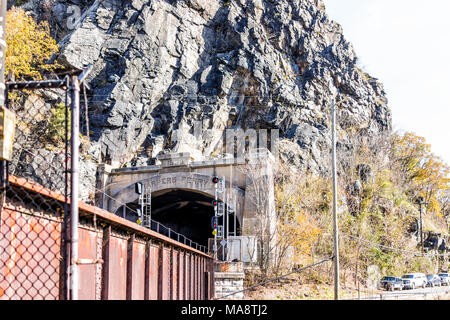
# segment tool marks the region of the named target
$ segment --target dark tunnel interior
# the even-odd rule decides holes
[[[151,204],[152,212],[152,220],[160,223],[159,228],[156,223],[152,223],[152,230],[157,231],[167,236],[169,227],[172,233],[171,238],[178,240],[177,235],[173,234],[173,231],[182,235],[196,243],[208,247],[208,238],[213,238],[211,220],[214,215],[213,197],[189,190],[167,190],[152,196]],[[136,212],[140,205],[136,202],[126,204],[129,209],[119,208],[116,214],[134,222],[136,222],[139,218]],[[232,232],[234,229],[234,216],[230,215],[229,220],[229,227]],[[224,223],[222,216],[218,221],[220,225]],[[180,242],[184,241],[184,237],[180,237]],[[239,229],[239,222],[235,228]]]

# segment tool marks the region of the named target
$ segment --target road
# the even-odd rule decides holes
[[[410,290],[384,291],[380,294],[371,296],[363,297],[360,299],[369,300],[397,300],[410,299],[414,300],[437,299],[450,299],[450,286],[444,286],[440,287],[433,287],[421,288]]]

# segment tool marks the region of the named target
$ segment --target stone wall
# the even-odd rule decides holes
[[[225,273],[215,272],[215,286],[216,298],[220,298],[224,297],[224,299],[244,299],[244,293],[240,292],[230,296],[226,296],[232,293],[240,291],[244,289],[244,282],[245,274],[241,273],[223,272]]]
[[[235,263],[231,262],[216,262],[214,275],[215,279],[215,294],[216,298],[233,299],[243,299],[245,293],[241,292],[232,295],[229,294],[244,290],[244,280],[245,276],[243,263],[239,262]]]

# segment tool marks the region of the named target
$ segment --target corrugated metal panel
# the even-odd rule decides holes
[[[136,241],[135,237],[133,234],[129,241],[127,277],[127,300],[143,300],[145,297],[145,243],[140,242]]]
[[[79,275],[80,283],[79,300],[95,300],[98,298],[97,294],[98,280],[97,270],[98,266],[95,264],[91,264],[87,265],[79,265]],[[88,259],[92,261],[97,260],[98,251],[100,246],[98,239],[102,239],[102,234],[98,233],[93,230],[87,230],[83,228],[79,228],[79,259]]]
[[[189,254],[186,252],[185,251],[184,258],[184,295],[185,299],[183,300],[188,300],[190,299],[189,290],[189,259]]]
[[[204,260],[201,256],[200,259],[200,286],[201,300],[205,300],[204,288],[205,282],[204,271]]]
[[[18,299],[27,300],[31,299],[44,300],[54,300],[59,298],[59,258],[61,242],[60,237],[60,222],[42,217],[35,217],[24,213],[3,208],[1,215],[1,231],[0,244],[2,248],[0,259],[0,299]]]
[[[105,283],[106,287],[104,289],[104,299],[109,300],[125,300],[127,291],[126,283],[127,279],[127,240],[113,235],[108,236],[106,251],[107,251],[107,257],[105,260],[104,268],[107,268]]]
[[[167,247],[163,249],[162,258],[162,271],[161,278],[162,276],[161,300],[170,300],[171,295],[170,294],[170,251]]]
[[[186,254],[186,292],[187,300],[192,300],[192,291],[191,280],[192,276],[191,269],[191,256],[188,252],[188,254]]]
[[[181,251],[180,250],[179,257],[179,292],[178,299],[180,300],[184,300],[185,298],[185,294],[184,289],[185,285],[184,280],[185,282],[185,266],[184,259],[185,253]]]
[[[191,257],[190,261],[191,267],[191,285],[190,283],[191,289],[191,300],[195,300],[196,299],[195,294],[195,264],[194,260],[195,256],[193,255],[189,256]]]
[[[201,300],[201,293],[200,295],[201,289],[201,285],[200,268],[200,257],[196,256],[196,266],[197,264],[196,270],[196,274],[197,278],[196,282],[197,290],[197,300]]]
[[[200,289],[199,280],[199,261],[198,256],[195,256],[195,284],[196,296],[196,300],[199,300],[199,287]]]
[[[204,293],[204,299],[207,300],[209,299],[208,292],[208,279],[206,275],[207,275],[207,260],[205,257],[203,260],[203,265],[204,283],[203,287]]]
[[[178,281],[179,277],[178,272],[179,272],[178,268],[179,266],[178,259],[179,255],[178,251],[174,250],[172,250],[172,262],[171,271],[172,269],[171,275],[172,273],[171,280],[171,299],[173,300],[177,300],[178,298],[178,288],[179,286]]]
[[[155,245],[149,244],[147,250],[148,250],[147,259],[146,266],[147,264],[146,271],[146,295],[145,300],[158,300],[158,293],[159,271],[159,255],[160,257],[159,248]]]
[[[194,254],[193,259],[193,275],[194,279],[193,283],[194,293],[194,300],[198,300],[198,272],[197,268],[198,268],[197,258]]]
[[[201,300],[201,280],[200,271],[201,273],[200,257],[196,256],[196,266],[197,264],[196,271],[197,279],[196,283],[197,289],[197,300]]]

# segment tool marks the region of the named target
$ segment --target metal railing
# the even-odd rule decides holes
[[[150,229],[168,237],[179,242],[189,246],[205,253],[208,253],[208,249],[206,246],[198,244],[199,243],[195,242],[188,238],[184,235],[176,232],[170,228],[154,220],[151,220],[151,225]]]

